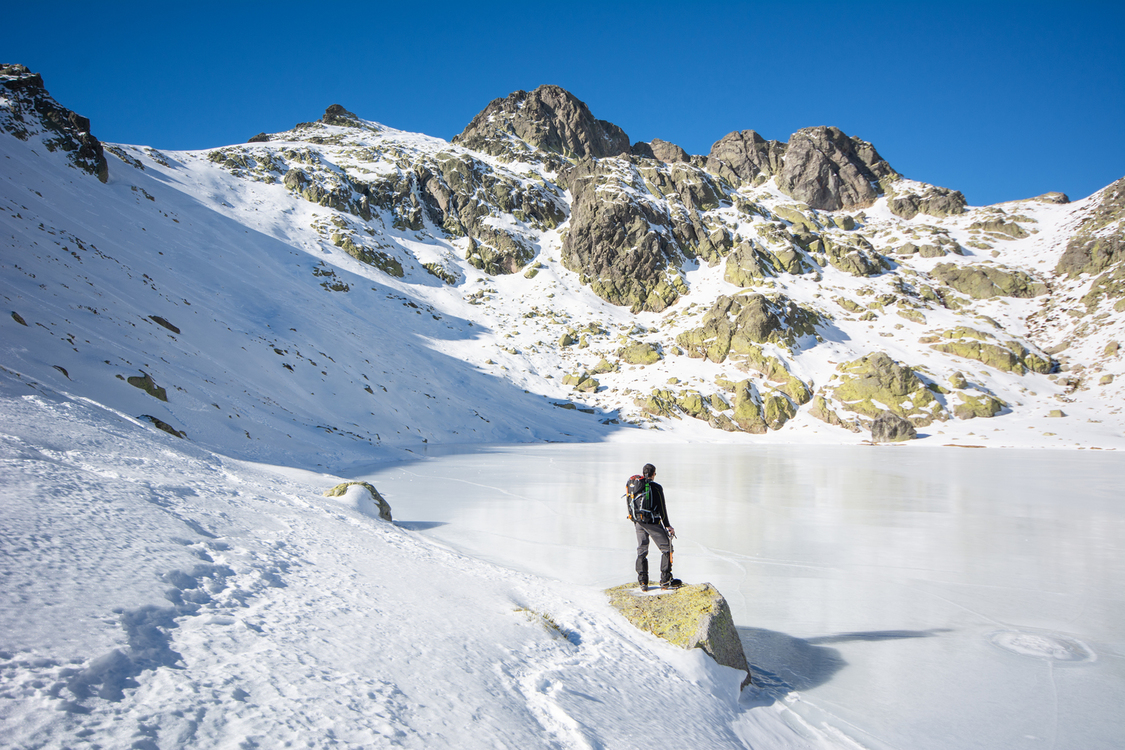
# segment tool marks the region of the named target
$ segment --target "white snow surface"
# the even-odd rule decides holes
[[[610,608],[600,590],[552,581],[475,560],[355,508],[351,493],[335,500],[320,495],[337,477],[234,460],[152,431],[135,419],[4,374],[0,378],[0,504],[5,518],[0,535],[0,745],[16,748],[119,747],[160,748],[330,747],[599,748],[686,747],[824,748],[837,746],[784,706],[750,688],[738,694],[742,673],[716,664],[698,650],[686,652],[636,629]]]

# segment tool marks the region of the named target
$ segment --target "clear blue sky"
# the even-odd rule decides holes
[[[565,87],[589,105],[595,116],[620,125],[633,141],[663,138],[698,154],[730,131],[748,129],[782,141],[803,126],[832,125],[872,143],[895,168],[907,177],[962,190],[971,204],[981,205],[1059,190],[1077,200],[1125,175],[1125,2],[886,2],[536,3],[224,2],[30,2],[6,7],[0,27],[0,62],[21,63],[43,74],[48,89],[60,103],[91,119],[93,133],[102,140],[175,149],[197,149],[243,142],[256,133],[280,131],[318,117],[333,102],[385,125],[451,139],[492,99],[550,82]]]

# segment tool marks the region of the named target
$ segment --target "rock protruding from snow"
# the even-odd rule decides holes
[[[885,411],[873,421],[871,427],[872,441],[877,442],[902,442],[916,438],[916,429],[910,421],[890,411]]]
[[[696,246],[704,229],[698,212],[719,206],[720,195],[705,172],[685,164],[655,164],[635,159],[584,159],[563,175],[572,196],[570,229],[562,241],[562,262],[567,269],[577,272],[596,294],[612,304],[627,306],[634,311],[663,311],[687,291],[677,268],[687,249]],[[660,195],[648,191],[653,185]]]
[[[585,103],[566,90],[556,85],[543,85],[530,92],[520,90],[504,98],[495,99],[471,121],[461,133],[453,138],[453,142],[468,148],[499,156],[527,158],[530,154],[511,142],[513,135],[532,149],[558,154],[567,159],[590,157],[599,158],[629,153],[630,141],[625,132],[617,125],[594,117]]]
[[[376,516],[388,522],[392,521],[391,509],[389,504],[372,485],[366,482],[348,481],[337,485],[324,493],[324,497],[341,497],[353,505],[355,510],[369,516]]]
[[[1097,206],[1078,228],[1070,240],[1055,269],[1056,274],[1074,278],[1084,273],[1097,274],[1119,263],[1125,256],[1125,177],[1102,190]],[[1119,283],[1116,297],[1121,296]]]
[[[888,208],[897,216],[909,220],[921,213],[937,218],[960,215],[965,211],[967,204],[962,192],[927,184],[920,192],[896,190],[893,186],[887,191],[893,194],[888,201]]]
[[[635,626],[684,649],[701,648],[719,664],[748,672],[741,686],[750,685],[751,677],[745,654],[726,599],[709,582],[679,588],[656,594],[640,591],[634,583],[607,589],[611,605],[617,609]]]
[[[68,153],[73,166],[97,177],[103,183],[108,182],[108,167],[102,145],[90,132],[90,121],[58,104],[45,89],[41,75],[20,64],[0,64],[0,87],[6,90],[8,99],[7,106],[0,109],[0,129],[24,140],[39,134],[50,151],[61,149]]]
[[[831,211],[869,206],[877,199],[881,191],[878,184],[880,180],[898,176],[892,167],[882,158],[871,144],[845,134],[837,128],[821,126],[799,130],[791,138],[786,148],[783,167],[777,177],[778,187],[787,195],[805,203],[812,208]]]

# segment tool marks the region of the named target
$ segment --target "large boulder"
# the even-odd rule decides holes
[[[742,294],[731,296],[720,295],[703,319],[701,327],[683,332],[677,338],[677,343],[685,349],[690,356],[720,363],[732,352],[737,354],[760,349],[752,344],[776,344],[791,348],[799,337],[815,335],[816,329],[823,321],[819,314],[798,305],[781,294],[768,298],[761,294]]]
[[[838,365],[839,383],[826,388],[843,408],[874,420],[885,412],[890,411],[918,426],[926,426],[936,419],[946,419],[948,415],[933,393],[911,368],[896,361],[884,352],[875,352],[859,359]]]
[[[337,485],[323,493],[325,497],[342,498],[356,510],[366,515],[375,516],[388,522],[392,521],[390,505],[370,483],[357,481],[348,481]]]
[[[933,277],[962,293],[976,299],[986,299],[1000,296],[1027,298],[1044,295],[1048,292],[1047,286],[1035,280],[1025,272],[1015,269],[1008,269],[998,266],[982,264],[964,264],[938,263],[931,272]]]
[[[728,605],[723,596],[709,583],[686,586],[655,595],[640,591],[634,583],[618,586],[607,590],[611,604],[635,626],[684,649],[701,648],[718,663],[748,673],[742,683],[742,688],[752,682],[745,654]]]
[[[903,192],[892,195],[888,201],[888,208],[896,215],[905,219],[912,219],[920,213],[939,218],[963,214],[968,203],[961,192],[935,186],[927,186],[920,192]]]
[[[871,427],[872,441],[877,442],[901,442],[916,438],[916,429],[910,421],[890,411],[883,411],[872,423]]]
[[[899,176],[869,143],[846,135],[836,127],[815,127],[800,130],[792,136],[785,151],[783,166],[777,176],[778,187],[786,194],[816,209],[831,211],[869,206],[879,197],[879,181]]]
[[[543,85],[530,92],[519,90],[506,97],[495,99],[471,121],[461,133],[453,138],[453,143],[497,156],[517,157],[523,154],[511,141],[512,135],[534,149],[559,155],[568,160],[590,157],[598,158],[630,153],[630,141],[624,131],[614,124],[594,117],[585,103],[566,90],[556,85]]]

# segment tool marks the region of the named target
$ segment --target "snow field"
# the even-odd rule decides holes
[[[319,494],[339,480],[331,476],[224,459],[89,403],[79,402],[6,373],[0,382],[3,529],[0,562],[0,733],[9,747],[60,748],[90,743],[113,747],[191,748],[280,747],[643,747],[659,736],[668,747],[830,747],[825,739],[768,696],[749,689],[738,703],[739,672],[717,666],[700,652],[684,652],[635,629],[609,607],[600,591],[551,581],[474,560],[352,507],[354,497],[326,498]]]

